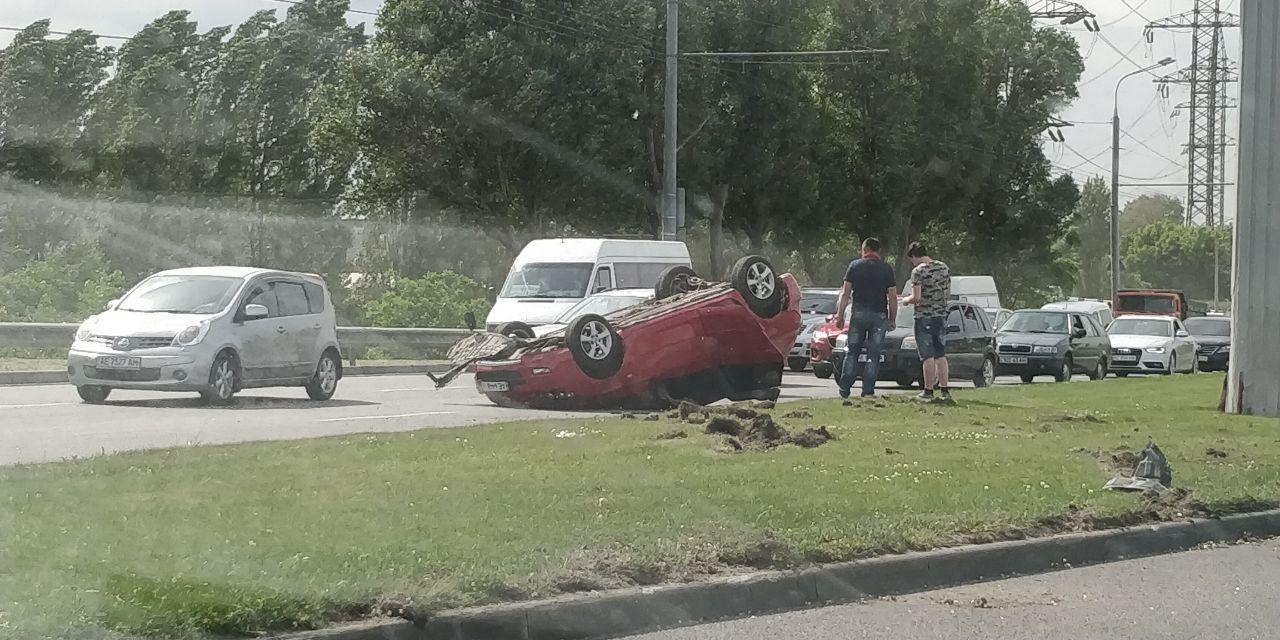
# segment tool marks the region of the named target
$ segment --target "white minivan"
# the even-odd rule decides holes
[[[685,243],[671,241],[600,239],[543,239],[530,242],[516,258],[499,295],[486,320],[487,329],[492,331],[507,323],[520,322],[532,327],[555,322],[562,314],[589,295],[614,289],[648,288],[655,286],[663,271],[673,266],[692,266]]]
[[[343,374],[334,311],[324,280],[315,275],[242,267],[206,267],[165,271],[144,279],[102,313],[87,319],[78,329],[68,357],[68,375],[83,400],[90,403],[103,403],[114,388],[198,392],[206,402],[225,405],[242,388],[301,386],[314,401],[331,399]]]

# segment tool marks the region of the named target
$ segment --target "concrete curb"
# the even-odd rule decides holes
[[[357,377],[406,374],[424,374],[428,372],[435,374],[443,373],[449,370],[449,364],[443,364],[344,366],[343,370],[344,376]],[[60,370],[54,371],[34,371],[0,372],[0,386],[35,385],[68,383],[67,372]]]
[[[756,573],[689,584],[635,588],[541,601],[450,611],[417,625],[403,620],[373,621],[323,630],[278,636],[282,640],[584,640],[616,637],[702,623],[903,594],[1015,576],[1187,550],[1205,543],[1280,536],[1280,509],[1219,519],[1156,524],[1130,528],[953,548],[828,565],[797,571]]]

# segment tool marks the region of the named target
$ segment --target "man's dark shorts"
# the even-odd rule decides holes
[[[945,357],[945,344],[944,340],[945,318],[941,317],[934,317],[930,318],[916,318],[915,323],[915,335],[919,356],[922,361],[937,358]]]

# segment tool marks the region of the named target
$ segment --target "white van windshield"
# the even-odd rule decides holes
[[[214,314],[226,308],[242,282],[240,278],[209,276],[156,276],[146,280],[132,291],[116,308],[121,311],[187,314]]]
[[[593,263],[530,263],[521,266],[510,274],[500,296],[506,298],[581,298],[585,296],[594,267]]]

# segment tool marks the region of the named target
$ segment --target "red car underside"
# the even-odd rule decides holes
[[[704,405],[723,399],[737,400],[775,398],[781,381],[783,363],[801,327],[799,287],[791,275],[780,277],[786,288],[786,303],[782,311],[770,319],[757,316],[730,284],[718,284],[669,299],[647,303],[606,316],[625,346],[621,370],[606,379],[595,379],[585,374],[564,345],[564,331],[556,332],[529,344],[504,361],[479,361],[475,366],[477,387],[497,405],[565,409],[644,408],[669,406],[672,400],[687,399]]]

